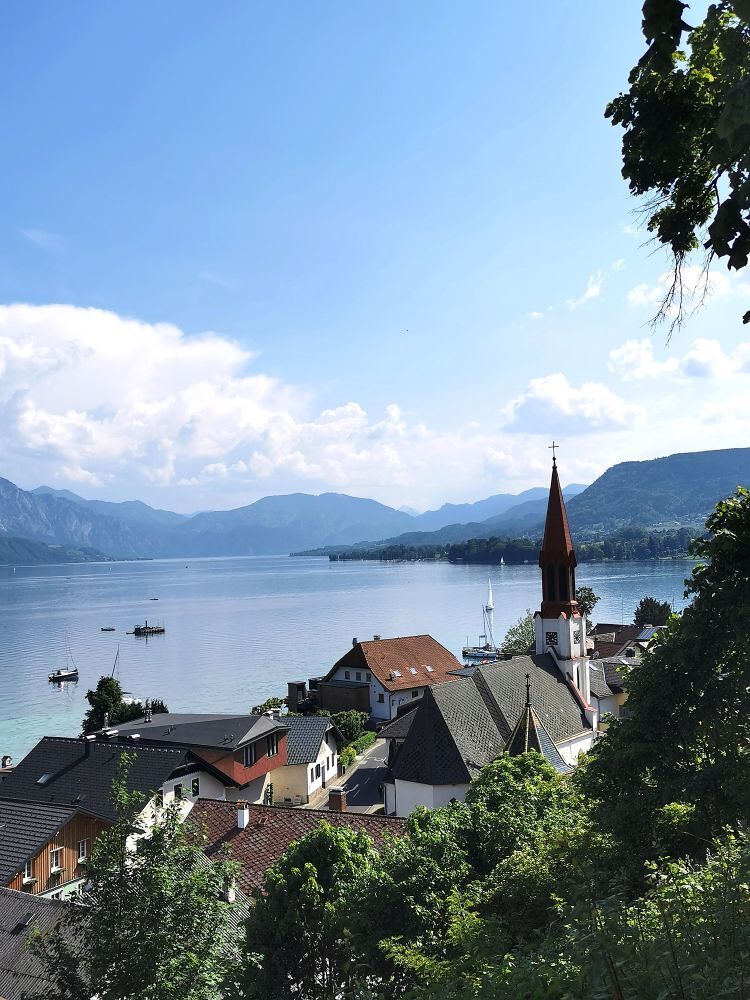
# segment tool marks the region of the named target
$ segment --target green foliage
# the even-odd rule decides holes
[[[586,586],[581,586],[576,589],[575,596],[576,601],[581,612],[588,617],[592,614],[594,608],[600,599],[590,587]]]
[[[332,721],[341,733],[344,739],[344,743],[347,745],[353,742],[365,732],[365,728],[370,718],[367,713],[354,710],[349,710],[336,713],[332,716]]]
[[[353,747],[358,755],[362,753],[376,742],[376,733],[372,731],[366,731],[359,736],[352,744]]]
[[[236,866],[223,860],[208,862],[198,843],[189,843],[176,809],[165,809],[145,837],[140,816],[144,803],[142,795],[126,791],[127,755],[123,755],[124,766],[112,792],[119,816],[115,825],[97,837],[86,868],[87,890],[70,902],[61,928],[38,938],[32,946],[51,968],[58,992],[44,993],[51,1000],[88,1000],[94,994],[102,1000],[130,1000],[136,996],[145,1000],[219,1000],[221,980],[237,961],[236,945],[227,923],[228,905],[219,898],[236,873]]]
[[[532,610],[528,609],[507,632],[500,647],[504,652],[516,654],[526,654],[535,642],[535,625],[534,616]]]
[[[238,996],[255,1000],[279,1000],[293,996],[302,1000],[341,996],[356,984],[357,970],[353,961],[352,940],[347,928],[347,901],[350,888],[366,875],[373,858],[372,842],[363,834],[348,827],[332,827],[323,822],[318,829],[291,846],[266,875],[262,892],[257,892],[247,924],[246,956]]]
[[[726,0],[710,5],[703,21],[691,28],[681,17],[686,4],[676,0],[646,0],[643,7],[643,30],[649,48],[629,76],[630,90],[611,101],[605,115],[623,128],[623,174],[633,194],[650,196],[644,207],[647,230],[672,253],[674,280],[658,315],[662,319],[676,309],[675,323],[683,317],[682,266],[692,252],[705,247],[708,263],[714,255],[726,258],[729,269],[746,267],[750,250],[750,151],[750,29],[747,2]],[[680,49],[683,33],[687,33],[686,49]]]
[[[684,809],[681,851],[700,855],[706,843],[728,826],[736,828],[750,820],[750,786],[745,778],[750,767],[750,669],[748,615],[750,604],[750,492],[741,488],[734,496],[719,504],[707,523],[711,535],[695,543],[695,554],[702,560],[685,586],[692,601],[679,618],[673,617],[639,664],[627,672],[629,717],[613,721],[605,737],[594,746],[588,766],[575,778],[596,803],[597,822],[623,845],[623,854],[636,869],[642,859],[657,857],[666,850],[674,851],[679,832],[674,826],[675,810]]]
[[[143,717],[144,707],[140,701],[124,703],[122,688],[118,680],[110,676],[102,676],[98,681],[96,689],[87,691],[86,698],[91,707],[87,712],[82,723],[83,735],[95,732],[104,727],[105,713],[112,727]],[[161,699],[151,699],[149,703],[154,713],[168,713],[168,708]]]
[[[340,761],[343,767],[348,767],[356,761],[357,752],[353,745],[350,745],[343,748],[340,753]]]
[[[655,598],[650,596],[643,597],[637,607],[634,614],[633,624],[642,627],[647,625],[660,626],[666,625],[672,611],[670,603],[666,601],[662,602]]]

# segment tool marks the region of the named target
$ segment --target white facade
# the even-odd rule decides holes
[[[423,696],[425,689],[430,685],[417,685],[413,688],[409,688],[392,692],[388,691],[375,675],[366,670],[356,670],[339,668],[331,679],[343,683],[367,683],[369,687],[370,714],[375,721],[389,721],[396,717],[399,706]]]
[[[400,817],[407,817],[417,806],[424,806],[431,809],[438,808],[447,804],[452,800],[464,801],[470,784],[442,785],[431,785],[397,779],[392,783],[387,783],[385,787],[385,810],[387,814],[394,814]]]
[[[585,616],[572,617],[562,614],[557,618],[543,618],[540,612],[536,612],[535,616],[536,646],[536,653],[541,654],[552,650],[559,659],[566,659],[586,657],[586,623]]]
[[[335,778],[338,772],[338,754],[336,741],[332,731],[322,740],[316,761],[295,765],[287,765],[274,772],[274,799],[276,803],[299,805],[308,802],[311,795]]]

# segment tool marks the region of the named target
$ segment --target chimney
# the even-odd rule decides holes
[[[149,699],[147,699],[145,704],[144,711],[144,723],[151,723],[152,719],[152,711],[151,704]]]
[[[374,634],[373,637],[373,641],[378,641],[381,639],[381,635],[379,634]]]
[[[103,727],[101,727],[105,730],[109,728],[109,713],[105,711],[104,716],[103,723]]]
[[[96,741],[96,734],[91,734],[84,737],[85,745],[85,750],[86,756],[89,756],[92,743]]]
[[[352,640],[352,647],[356,647],[358,643],[358,641],[357,637],[354,637]]]
[[[332,787],[329,791],[329,811],[342,813],[347,811],[346,800],[346,790],[342,787]]]
[[[236,882],[234,878],[230,876],[226,881],[223,890],[220,894],[220,898],[226,903],[233,904],[236,900]]]
[[[237,828],[242,831],[248,827],[250,820],[250,814],[248,804],[247,802],[238,802],[237,813]]]

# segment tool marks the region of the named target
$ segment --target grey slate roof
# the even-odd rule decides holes
[[[528,703],[517,723],[506,748],[506,752],[513,757],[532,751],[540,753],[547,761],[553,767],[560,773],[567,773],[572,769],[566,763],[538,717],[532,705]]]
[[[141,740],[163,744],[171,744],[184,747],[192,746],[231,751],[244,744],[282,727],[283,723],[269,716],[245,714],[240,715],[176,713],[160,713],[152,715],[152,721],[148,723],[142,718],[116,727],[118,734],[139,733]]]
[[[44,737],[0,784],[0,800],[16,800],[74,807],[113,823],[116,815],[111,798],[112,783],[117,775],[121,756],[126,753],[133,759],[127,776],[127,788],[141,792],[148,797],[187,759],[185,749],[167,748],[99,741],[85,742],[76,738]],[[50,776],[42,785],[37,780],[45,774]]]
[[[288,728],[287,743],[287,764],[292,765],[311,763],[317,759],[321,745],[329,729],[334,728],[330,718],[319,716],[288,716],[283,719],[283,724]]]
[[[0,800],[0,886],[6,886],[22,868],[27,860],[35,856],[48,841],[76,814],[77,810],[70,806],[54,806],[47,804]]]
[[[592,660],[590,664],[589,674],[591,691],[597,698],[611,697],[613,691],[607,681],[606,672],[603,662]]]
[[[390,768],[389,780],[397,779],[433,785],[465,784],[504,750],[525,707],[527,673],[531,675],[534,709],[542,727],[553,745],[592,729],[580,704],[549,654],[517,656],[480,667],[472,676],[427,690],[413,716],[407,735]]]
[[[29,938],[36,930],[45,931],[51,929],[66,912],[67,903],[0,888],[0,996],[6,1000],[20,1000],[25,996],[40,997],[49,996],[51,983],[45,965],[25,946]]]
[[[411,709],[396,716],[396,718],[386,724],[379,730],[378,735],[380,738],[402,740],[406,738],[414,718],[419,703],[415,701],[408,703]]]

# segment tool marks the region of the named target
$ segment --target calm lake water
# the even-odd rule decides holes
[[[352,638],[429,633],[458,655],[467,638],[476,642],[490,568],[494,591],[496,640],[528,608],[537,609],[541,598],[537,566],[492,567],[452,565],[445,563],[391,564],[352,562],[332,563],[322,558],[291,558],[282,556],[59,566],[0,569],[0,751],[19,759],[44,735],[77,735],[86,706],[85,694],[112,666],[119,645],[119,677],[124,688],[140,697],[161,696],[173,711],[242,712],[273,694],[286,694],[286,681],[321,674],[350,647]],[[601,598],[593,619],[601,621],[629,621],[641,596],[652,595],[682,609],[684,582],[694,565],[688,561],[580,565],[577,583],[591,586]],[[79,684],[50,685],[46,674],[66,664],[67,646],[79,670]],[[146,619],[166,625],[166,634],[146,640],[125,633]],[[116,632],[100,632],[101,626],[115,626]]]

